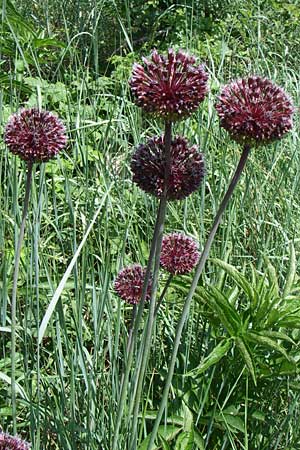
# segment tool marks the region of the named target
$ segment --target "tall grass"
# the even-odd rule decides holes
[[[130,100],[127,83],[131,58],[119,59],[119,65],[110,78],[94,76],[79,55],[80,37],[75,39],[66,19],[66,52],[62,51],[56,78],[49,83],[62,82],[65,88],[65,97],[59,102],[49,95],[49,87],[33,88],[30,101],[42,101],[42,107],[56,110],[66,121],[70,138],[67,150],[45,167],[37,167],[34,176],[25,245],[22,251],[18,290],[16,378],[17,382],[17,432],[32,442],[34,449],[112,449],[120,382],[127,356],[126,347],[132,309],[119,301],[112,290],[112,282],[121,266],[134,262],[146,264],[157,205],[155,200],[139,191],[132,183],[129,168],[130,156],[135,146],[159,130],[160,125],[141,116]],[[289,449],[298,443],[299,398],[294,377],[282,377],[281,384],[276,386],[265,381],[264,398],[256,391],[245,370],[234,378],[232,373],[223,373],[222,365],[207,372],[200,387],[178,374],[185,373],[215,346],[217,341],[208,322],[201,317],[201,305],[195,299],[182,338],[170,395],[170,406],[178,404],[178,413],[188,405],[194,412],[194,425],[203,431],[203,448],[212,449],[214,430],[222,428],[223,440],[218,442],[216,449]],[[294,131],[279,144],[253,151],[243,178],[226,213],[210,255],[224,259],[249,273],[252,262],[261,273],[265,271],[265,256],[269,256],[282,284],[288,271],[289,243],[293,242],[298,256],[300,235],[299,228],[300,201],[299,194],[299,129],[297,116]],[[181,131],[205,153],[207,173],[204,186],[188,199],[168,206],[166,231],[179,230],[195,235],[202,245],[239,156],[239,149],[220,131],[213,106],[220,85],[240,73],[256,72],[268,76],[282,85],[299,104],[299,69],[290,63],[273,64],[256,30],[244,28],[250,46],[256,49],[256,57],[249,62],[249,57],[226,52],[226,47],[194,35],[187,16],[187,32],[179,44],[184,47],[187,35],[189,48],[205,56],[211,80],[211,94],[199,112],[185,124],[179,125],[176,131]],[[6,151],[2,141],[0,181],[1,214],[0,229],[0,341],[1,347],[0,374],[0,426],[12,432],[10,398],[10,320],[9,309],[12,287],[13,259],[22,207],[20,200],[24,194],[24,166]],[[183,304],[183,295],[173,286],[160,310],[147,371],[138,423],[139,447],[154,425],[152,413],[159,404],[177,323]],[[1,93],[1,130],[10,114],[26,103],[28,96],[20,87],[11,82]],[[226,410],[232,399],[237,402],[242,423],[255,411],[262,414],[255,429],[247,428],[248,435],[233,428]],[[74,264],[64,283],[39,345],[37,331],[74,255]],[[128,397],[121,427],[118,448],[129,448],[128,429],[131,419],[127,414],[130,401]],[[217,283],[221,273],[210,262],[201,282]],[[95,67],[101,56],[94,40],[85,39],[85,53],[95,55]],[[31,71],[37,80],[47,75],[47,68],[37,60]],[[103,6],[100,2],[94,5],[94,21],[89,32],[96,32],[97,17]],[[122,39],[131,39],[128,16],[122,18],[125,34]],[[232,31],[228,26],[222,41],[231,46]],[[76,253],[93,218],[95,220],[80,252]],[[162,425],[176,422],[165,413]],[[46,14],[47,28],[51,28],[51,16]],[[23,52],[17,51],[17,60],[25,57]],[[188,421],[186,409],[182,414],[184,423]],[[25,69],[21,82],[30,75]],[[16,73],[11,73],[11,80],[16,80]]]

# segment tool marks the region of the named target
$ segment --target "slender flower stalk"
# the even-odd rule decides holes
[[[166,293],[172,281],[174,276],[171,272],[166,282],[162,292],[157,302],[157,304],[155,310],[155,316],[156,316],[161,305],[164,299]]]
[[[153,283],[152,287],[149,311],[144,341],[144,345],[140,346],[138,358],[137,359],[139,363],[134,378],[136,381],[133,393],[131,396],[131,406],[129,408],[129,417],[131,416],[132,406],[134,406],[132,421],[133,420],[131,443],[135,446],[137,428],[138,414],[146,367],[148,362],[152,339],[153,327],[156,315],[155,316],[156,304],[156,296],[158,288],[158,278],[160,266],[161,252],[163,236],[163,232],[166,214],[168,195],[168,191],[170,184],[171,167],[172,163],[171,156],[172,132],[172,122],[166,122],[165,127],[165,136],[164,140],[165,146],[165,171],[163,195],[161,200],[162,204],[161,216],[158,240],[156,249],[153,273]]]
[[[134,350],[143,314],[148,289],[148,285],[150,280],[153,263],[160,233],[162,217],[164,216],[164,211],[165,207],[163,198],[161,198],[159,204],[150,250],[149,257],[146,269],[142,293],[134,323],[131,340],[127,348],[128,353],[127,356],[127,362],[124,374],[122,376],[118,406],[117,416],[115,426],[112,450],[116,450],[119,442],[119,432],[123,415],[128,388],[129,376],[133,362]]]
[[[147,448],[147,450],[152,449],[157,435],[159,425],[168,400],[168,396],[174,372],[178,350],[180,343],[182,332],[188,316],[192,299],[209,254],[211,246],[220,223],[224,212],[238,182],[247,161],[250,151],[250,147],[245,145],[237,167],[227,191],[221,203],[215,218],[210,232],[205,245],[198,264],[196,270],[191,286],[186,298],[182,314],[179,321],[176,329],[174,345],[168,369],[167,376],[161,402]]]
[[[13,278],[13,285],[11,305],[11,372],[12,370],[11,377],[12,414],[13,422],[13,429],[14,435],[17,431],[16,426],[16,370],[16,312],[17,290],[21,250],[24,237],[25,228],[26,220],[28,209],[31,185],[33,164],[32,162],[27,162],[27,177],[26,182],[25,195],[20,228],[16,251],[15,256],[15,262]]]
[[[128,347],[127,364],[122,378],[116,423],[114,431],[114,436],[112,450],[116,450],[119,442],[119,433],[124,409],[128,386],[129,377],[133,361],[135,343],[137,339],[139,328],[142,318],[149,283],[154,259],[156,260],[156,251],[159,246],[161,247],[161,243],[166,210],[167,183],[164,190],[164,194],[160,199],[154,231],[150,251],[149,257],[146,269],[142,293],[134,323],[130,344]],[[155,301],[155,294],[152,293],[157,291],[157,281],[154,268],[153,274],[151,295],[150,304],[150,314],[154,315]],[[170,154],[171,139],[172,131],[172,123],[167,121],[165,129],[165,144],[170,150],[166,153]],[[169,181],[170,164],[168,155],[166,155],[166,180]]]

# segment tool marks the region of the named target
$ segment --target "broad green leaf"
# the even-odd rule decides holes
[[[272,296],[279,297],[279,290],[278,279],[275,267],[272,265],[269,259],[269,258],[266,257],[264,258],[267,269],[268,278],[270,287],[270,291],[272,294]]]
[[[226,339],[218,344],[207,357],[205,357],[199,366],[191,371],[185,374],[184,376],[197,376],[204,372],[210,367],[218,362],[226,355],[230,348],[231,348],[232,344],[230,339]]]
[[[255,386],[257,385],[255,372],[254,365],[251,355],[245,343],[241,337],[236,337],[235,340],[237,346],[241,354],[250,373],[254,382]]]
[[[253,306],[253,309],[256,305],[258,300],[258,296],[257,293],[253,287],[248,281],[246,277],[242,274],[233,266],[226,262],[216,258],[214,258],[210,260],[223,269],[227,274],[229,276],[238,284],[245,293],[248,298]]]
[[[213,287],[209,287],[207,290],[203,291],[203,296],[205,300],[211,308],[213,312],[217,314],[220,320],[231,336],[235,336],[241,328],[241,322],[239,316],[236,311],[228,301],[228,299],[217,289]]]
[[[184,404],[184,408],[183,406],[184,412],[184,431],[191,432],[189,431],[193,430],[193,414],[190,409],[189,409],[187,405]]]
[[[195,428],[194,431],[194,443],[198,449],[199,450],[205,450],[205,442],[201,435],[200,434]]]
[[[183,427],[184,425],[184,418],[180,416],[176,415],[173,415],[166,418],[166,423],[169,424],[176,425],[180,427]],[[156,420],[158,411],[147,411],[146,414],[143,414],[143,417],[149,420]]]
[[[265,414],[258,410],[255,411],[250,415],[257,420],[261,421],[265,421]]]
[[[158,434],[159,438],[163,438],[164,440],[168,442],[174,439],[177,435],[179,433],[183,430],[181,429],[183,428],[170,425],[166,425],[166,426],[163,425],[158,427]],[[150,441],[151,434],[149,434],[144,440],[139,447],[138,450],[147,450],[149,441]],[[160,447],[154,444],[151,448],[151,450],[155,450],[159,448]]]
[[[271,348],[277,351],[287,358],[286,359],[290,360],[290,358],[286,352],[286,350],[279,344],[273,339],[270,338],[254,332],[248,332],[245,336],[246,339],[258,344]]]
[[[291,291],[295,279],[296,271],[296,258],[295,249],[293,243],[290,243],[290,251],[289,268],[288,272],[286,276],[286,282],[283,291],[283,297],[284,297],[288,296]]]
[[[159,439],[162,446],[162,450],[171,450],[171,448],[168,442],[161,436],[159,436]]]
[[[219,414],[215,416],[215,418],[218,422],[222,422],[226,423],[229,428],[237,429],[238,430],[244,433],[245,432],[244,423],[242,419],[238,416],[230,414],[226,414],[222,413],[224,414]]]
[[[174,450],[192,450],[194,442],[194,435],[193,430],[189,431],[190,432],[185,431],[181,433],[180,434],[177,439],[176,442]]]
[[[287,341],[293,344],[294,345],[295,343],[288,335],[282,332],[278,331],[266,330],[262,330],[264,331],[258,332],[258,334],[270,337],[271,338],[276,338],[278,339]]]

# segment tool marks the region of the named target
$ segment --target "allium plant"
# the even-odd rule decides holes
[[[12,436],[6,433],[0,432],[0,450],[30,450],[31,447],[29,443],[26,442],[15,436]]]
[[[164,135],[160,137],[153,137],[145,144],[138,147],[132,158],[131,166],[134,181],[142,190],[159,198],[159,203],[156,221],[138,310],[133,326],[132,339],[130,334],[128,348],[127,363],[122,379],[117,417],[115,425],[112,450],[116,450],[119,445],[119,433],[127,392],[129,377],[133,361],[133,353],[137,339],[145,303],[148,293],[148,289],[151,271],[153,273],[149,310],[142,344],[138,348],[137,364],[133,377],[138,381],[134,384],[130,397],[129,416],[133,410],[133,421],[131,437],[131,446],[135,446],[139,404],[148,357],[151,344],[153,326],[156,315],[156,296],[158,288],[158,278],[160,266],[160,258],[167,204],[167,200],[179,200],[185,198],[198,188],[204,176],[204,163],[203,156],[195,146],[189,146],[187,140],[179,135],[172,139],[172,123],[188,116],[198,108],[208,92],[208,75],[203,66],[196,63],[196,58],[180,50],[176,52],[170,48],[167,55],[159,55],[157,51],[153,51],[149,60],[144,58],[142,64],[134,64],[132,76],[129,82],[134,100],[145,112],[163,120],[165,127]]]
[[[11,152],[27,162],[45,162],[55,157],[58,152],[66,146],[66,130],[60,119],[50,112],[40,110],[37,108],[31,108],[29,109],[23,109],[19,112],[14,114],[10,117],[5,129],[4,139],[6,144]]]
[[[160,261],[161,265],[165,270],[174,275],[182,274],[186,274],[190,272],[194,269],[198,262],[200,255],[198,248],[198,245],[195,240],[181,233],[171,233],[163,237],[161,254]]]
[[[196,58],[180,50],[176,53],[173,49],[169,49],[167,56],[161,55],[155,50],[151,54],[150,59],[143,58],[143,64],[134,64],[132,73],[132,77],[129,82],[136,104],[144,109],[147,113],[153,113],[158,117],[162,118],[168,121],[174,121],[179,120],[188,116],[196,110],[204,99],[208,91],[208,75],[203,66],[196,63]]]
[[[13,430],[16,434],[16,391],[15,368],[16,336],[16,312],[17,288],[21,250],[24,235],[26,219],[28,209],[33,167],[34,163],[46,162],[55,157],[58,152],[66,145],[67,139],[65,127],[60,120],[50,112],[46,111],[42,111],[37,108],[31,108],[29,109],[23,109],[10,117],[5,128],[4,140],[9,150],[15,155],[19,156],[27,164],[27,175],[23,208],[19,236],[15,253],[15,259],[11,305],[11,351],[12,369],[11,382],[12,404]]]
[[[119,273],[116,279],[114,284],[114,288],[118,296],[127,303],[136,304],[140,301],[142,294],[142,289],[144,281],[146,269],[139,265],[140,264],[136,264],[131,266],[123,268]],[[149,300],[151,295],[151,279],[147,287],[146,300]]]
[[[204,157],[198,150],[196,146],[189,146],[187,140],[182,137],[178,136],[171,142],[170,157],[170,169],[167,196],[167,200],[180,200],[185,198],[198,189],[204,176]],[[165,152],[165,145],[163,137],[153,137],[145,144],[141,144],[132,156],[131,165],[131,169],[133,173],[133,180],[142,190],[159,198],[163,195],[164,190]]]
[[[240,79],[225,86],[222,90],[216,105],[216,109],[220,119],[220,125],[229,132],[230,136],[235,140],[245,145],[254,146],[265,144],[280,138],[292,128],[292,116],[294,111],[294,107],[290,98],[281,87],[278,86],[268,79],[257,76],[252,76],[246,79]]]
[[[228,188],[220,205],[202,252],[188,293],[185,301],[182,314],[177,325],[173,349],[168,368],[167,375],[160,405],[148,443],[147,450],[152,448],[157,435],[159,425],[166,407],[175,366],[182,332],[188,316],[192,299],[209,254],[210,249],[223,214],[237,184],[247,161],[251,147],[265,144],[280,138],[291,129],[294,107],[289,97],[284,91],[269,80],[254,76],[246,79],[235,81],[224,87],[217,103],[216,107],[220,120],[220,125],[226,129],[234,140],[243,144],[242,154]]]
[[[150,271],[153,266],[153,278],[151,289],[150,307],[142,342],[138,347],[138,353],[132,377],[135,381],[131,389],[128,412],[128,422],[132,421],[130,428],[130,448],[136,448],[137,430],[137,422],[139,414],[139,404],[152,336],[153,325],[157,311],[173,276],[191,272],[195,267],[195,273],[176,329],[174,345],[169,365],[161,402],[151,435],[147,443],[147,450],[153,449],[159,425],[166,406],[175,366],[180,341],[184,325],[187,319],[193,295],[209,254],[210,249],[223,214],[241,175],[252,147],[265,144],[280,138],[291,129],[294,108],[289,97],[284,91],[269,80],[255,76],[235,81],[224,87],[218,99],[216,106],[221,126],[226,129],[234,140],[243,144],[243,150],[235,172],[218,210],[203,250],[200,256],[196,241],[180,233],[172,233],[162,238],[167,201],[184,199],[198,188],[204,174],[204,162],[202,154],[198,152],[196,146],[189,146],[185,137],[177,136],[172,140],[172,122],[183,119],[196,110],[208,91],[207,85],[208,77],[203,67],[196,64],[195,58],[180,51],[169,50],[167,56],[160,55],[154,50],[149,59],[143,59],[143,64],[134,64],[130,85],[135,103],[147,112],[165,120],[165,132],[163,137],[153,137],[138,147],[132,157],[131,166],[134,181],[142,190],[160,199],[157,218],[137,316],[134,325],[132,344],[128,349],[128,360],[121,388],[119,408],[114,433],[113,450],[117,448],[119,437],[119,429],[126,397],[128,380],[133,360],[133,349],[137,341],[138,331],[148,290]],[[163,289],[160,298],[156,300],[159,269],[160,265],[171,273]]]

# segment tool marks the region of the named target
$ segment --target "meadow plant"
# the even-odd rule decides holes
[[[19,270],[21,251],[25,229],[26,218],[28,210],[29,200],[32,179],[33,165],[36,163],[46,162],[55,157],[58,152],[65,146],[67,141],[65,128],[61,121],[54,115],[51,112],[39,110],[38,108],[31,108],[29,109],[23,109],[18,113],[13,114],[9,119],[5,129],[4,140],[9,150],[26,162],[27,168],[27,175],[24,200],[21,223],[15,256],[11,305],[11,382],[12,407],[13,429],[16,434],[16,381],[15,377],[16,351],[16,317],[17,289]]]
[[[115,426],[113,449],[117,448],[118,436],[133,359],[133,353],[137,340],[137,333],[141,320],[145,300],[148,295],[149,273],[153,270],[149,312],[142,340],[138,346],[136,365],[132,375],[128,420],[131,431],[130,449],[136,448],[137,436],[137,425],[143,381],[150,349],[153,329],[157,312],[173,276],[188,273],[197,267],[176,329],[175,339],[160,406],[147,448],[149,450],[153,447],[163,413],[166,407],[182,332],[189,313],[191,302],[223,214],[243,171],[252,147],[256,147],[279,139],[292,128],[293,104],[288,95],[270,80],[256,76],[234,81],[223,88],[216,104],[221,127],[227,130],[232,138],[243,145],[242,153],[234,174],[218,210],[206,242],[200,256],[197,243],[191,238],[180,233],[172,233],[163,237],[167,201],[182,200],[198,189],[204,176],[204,157],[195,146],[190,146],[185,138],[181,136],[172,137],[172,123],[186,118],[198,108],[208,91],[208,76],[202,65],[196,65],[196,59],[180,50],[177,54],[171,48],[166,56],[161,56],[155,50],[149,59],[143,59],[143,65],[134,64],[130,85],[135,102],[145,111],[165,121],[165,132],[163,136],[154,137],[138,147],[132,157],[131,166],[134,182],[144,191],[160,199],[156,223],[142,290],[139,301],[139,310],[133,325],[133,338],[128,349],[129,354],[122,383],[118,414]],[[170,273],[160,298],[156,299],[158,287],[158,275],[160,266]]]

